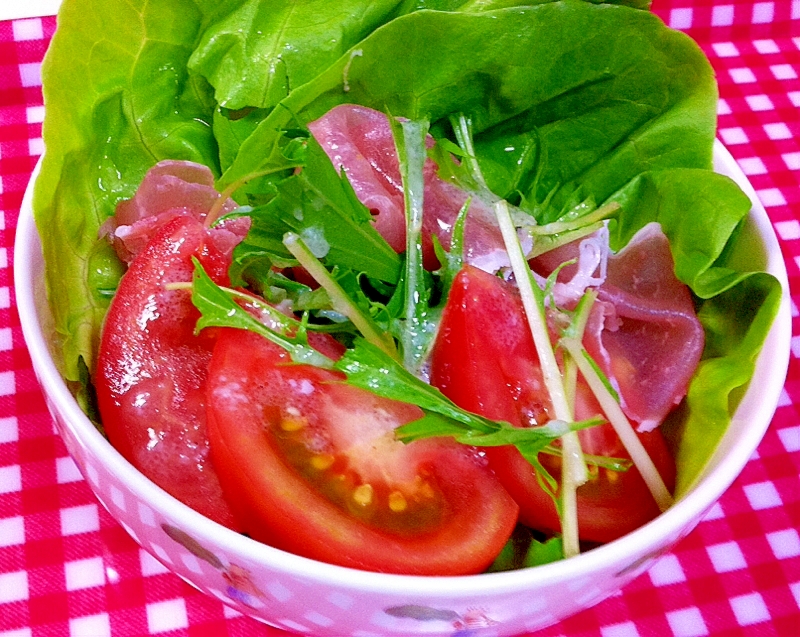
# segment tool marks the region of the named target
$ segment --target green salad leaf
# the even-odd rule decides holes
[[[258,250],[265,258],[292,259],[291,255],[282,243],[285,232],[293,232],[299,235],[311,246],[317,257],[322,258],[328,266],[340,265],[390,283],[398,282],[401,269],[401,259],[375,229],[371,222],[371,214],[355,196],[347,179],[338,173],[326,154],[314,139],[310,137],[302,171],[276,184],[274,197],[268,204],[248,210],[252,225],[246,240],[237,247],[234,256],[239,261],[246,255],[252,265]]]
[[[491,188],[499,195],[535,186],[536,196],[558,187],[557,204],[570,199],[579,186],[602,201],[643,171],[669,167],[709,167],[716,122],[716,87],[711,67],[696,44],[683,34],[667,29],[655,15],[627,8],[568,0],[534,6],[475,13],[419,11],[397,18],[367,37],[316,78],[293,91],[255,130],[241,146],[239,155],[221,178],[226,185],[250,171],[250,164],[278,130],[313,120],[339,103],[357,103],[412,119],[427,119],[434,125],[455,113],[464,113],[472,122],[483,171]],[[538,168],[517,183],[506,176],[503,167],[518,166],[520,145],[517,136],[532,133],[540,140]],[[396,57],[397,46],[403,47],[403,58]]]
[[[706,334],[706,346],[703,357],[691,382],[684,405],[661,427],[672,443],[677,467],[675,494],[676,498],[687,492],[706,465],[724,434],[743,391],[753,374],[756,360],[764,339],[777,314],[783,292],[778,281],[769,274],[755,272],[701,306],[698,315]]]
[[[544,541],[537,539],[531,531],[522,525],[518,525],[510,538],[487,572],[499,572],[535,566],[550,563],[564,558],[562,537],[556,536]]]
[[[58,28],[41,68],[46,114],[43,130],[46,150],[34,191],[34,211],[41,233],[43,252],[48,268],[47,291],[63,353],[63,372],[69,380],[79,380],[79,358],[93,370],[100,326],[109,300],[108,291],[114,289],[123,269],[106,241],[98,239],[98,230],[120,200],[131,197],[147,170],[161,158],[186,159],[203,163],[214,169],[217,165],[216,147],[210,127],[214,103],[208,86],[201,78],[190,75],[187,68],[205,13],[192,0],[156,0],[132,2],[87,2],[80,0],[65,0],[59,13]]]
[[[517,0],[404,0],[397,14],[402,14],[423,9],[430,9],[444,11],[475,12],[488,11],[496,9],[529,6],[551,2],[556,0],[535,0],[531,1]],[[618,4],[643,9],[649,8],[652,0],[584,0],[594,4]]]
[[[739,269],[728,268],[721,260],[731,238],[750,210],[750,200],[730,178],[707,170],[683,169],[651,171],[640,174],[610,198],[625,211],[614,228],[610,239],[611,247],[615,251],[626,245],[635,233],[648,223],[657,221],[670,241],[677,277],[689,286],[699,298],[708,299],[735,285],[749,274]],[[692,210],[692,224],[686,222],[686,210]]]
[[[188,63],[190,71],[206,78],[215,90],[215,99],[224,109],[263,108],[273,107],[297,87],[313,79],[320,71],[333,63],[355,44],[392,17],[400,0],[375,0],[371,2],[360,0],[277,0],[269,3],[258,0],[245,0],[241,2],[227,2],[231,10],[206,28]]]

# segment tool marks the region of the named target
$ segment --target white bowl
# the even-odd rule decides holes
[[[80,410],[55,367],[42,326],[48,318],[42,291],[43,260],[31,209],[32,186],[26,191],[17,231],[14,262],[17,303],[25,340],[50,410],[69,451],[100,502],[143,548],[189,583],[247,615],[280,628],[318,635],[452,635],[458,628],[489,626],[491,635],[511,635],[543,628],[608,597],[649,567],[653,561],[688,533],[736,478],[763,437],[775,410],[788,368],[791,322],[786,271],[771,223],[742,172],[719,142],[715,149],[715,169],[734,178],[754,202],[746,229],[764,247],[764,269],[779,278],[784,292],[780,311],[759,357],[754,378],[713,458],[691,490],[663,515],[625,537],[565,561],[513,572],[456,577],[422,577],[369,573],[317,562],[260,544],[212,522],[166,494],[137,471],[103,437]]]

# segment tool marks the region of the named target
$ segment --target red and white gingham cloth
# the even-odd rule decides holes
[[[55,433],[31,367],[15,308],[12,272],[14,234],[23,193],[42,146],[40,64],[57,22],[51,17],[0,21],[0,637],[92,637],[136,635],[278,637],[286,634],[239,615],[188,586],[139,549],[96,501]],[[800,336],[794,336],[788,380],[770,430],[738,480],[692,534],[656,563],[655,567],[605,602],[540,633],[536,637],[787,636],[800,634]],[[687,32],[701,44],[716,70],[720,89],[719,136],[747,174],[774,224],[786,261],[793,294],[793,322],[798,326],[800,268],[800,0],[654,0],[652,9],[670,25]],[[23,5],[28,0],[0,0]]]

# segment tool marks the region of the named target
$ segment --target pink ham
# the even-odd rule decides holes
[[[338,170],[344,170],[359,199],[374,215],[375,228],[397,252],[405,251],[406,228],[402,182],[391,129],[386,114],[357,105],[345,104],[334,108],[319,119],[309,124],[309,129]],[[431,236],[436,235],[444,247],[449,249],[454,221],[468,197],[467,193],[438,177],[436,164],[429,159],[424,166],[425,188],[424,192],[423,245],[423,257],[426,269],[434,269],[439,265],[433,250]],[[501,234],[495,222],[491,207],[473,198],[467,217],[465,228],[465,261],[487,271],[494,271],[508,263]]]
[[[165,223],[178,216],[190,215],[202,220],[221,196],[214,187],[214,176],[208,167],[193,162],[176,160],[163,160],[148,171],[133,198],[119,202],[114,215],[101,228],[101,234],[107,234],[121,259],[129,264]],[[221,223],[211,235],[218,249],[228,255],[245,235],[249,227],[249,220],[245,217]],[[222,207],[221,214],[229,213],[238,206],[229,198]]]
[[[618,392],[623,410],[641,432],[650,431],[661,423],[672,408],[684,398],[704,347],[704,331],[696,315],[690,290],[674,276],[674,264],[667,239],[658,224],[652,223],[640,230],[622,251],[608,257],[604,275],[602,265],[596,273],[598,297],[585,332],[584,345]],[[538,274],[547,275],[562,263],[579,257],[581,242],[574,242],[537,257],[532,264]],[[574,280],[588,278],[578,265],[568,265],[559,272],[558,283],[571,294],[560,294],[569,302],[575,303],[583,290]],[[596,233],[589,239],[596,242],[601,233]]]
[[[624,412],[631,420],[638,422],[638,431],[650,431],[660,424],[672,408],[682,400],[702,354],[704,345],[704,331],[696,315],[689,288],[675,278],[674,266],[667,239],[658,224],[649,224],[619,254],[609,257],[606,282],[598,288],[598,300],[584,340],[585,346],[618,390]]]

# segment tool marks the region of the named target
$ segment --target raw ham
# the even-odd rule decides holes
[[[603,329],[585,340],[587,349],[615,385],[620,395],[622,408],[628,417],[637,422],[639,431],[649,431],[658,426],[685,395],[704,348],[704,330],[697,317],[689,289],[674,276],[674,264],[667,239],[658,224],[650,224],[640,231],[620,253],[609,258],[607,278],[598,291],[599,308],[603,314]]]
[[[339,171],[344,170],[360,201],[372,212],[376,229],[395,251],[405,252],[406,226],[403,189],[393,137],[387,116],[381,112],[357,105],[345,104],[333,108],[321,118],[309,124],[309,129]],[[428,158],[423,169],[425,184],[423,200],[423,258],[426,269],[435,269],[438,265],[431,238],[435,234],[445,248],[449,249],[454,221],[469,195],[464,191],[438,177],[436,164]],[[465,225],[465,261],[486,271],[493,272],[509,264],[503,241],[490,207],[475,197],[471,202]]]
[[[208,167],[194,162],[175,160],[163,160],[148,171],[133,198],[119,203],[113,216],[101,228],[101,233],[108,236],[121,259],[129,264],[163,225],[177,216],[190,215],[202,220],[221,196],[214,187],[214,176]],[[228,253],[240,242],[249,228],[249,219],[243,217],[223,222],[211,236],[219,249]],[[232,199],[227,199],[221,209],[221,215],[230,212],[238,206]]]
[[[619,394],[622,408],[628,418],[636,422],[639,431],[650,431],[660,424],[671,409],[683,399],[704,347],[704,331],[696,315],[689,288],[676,279],[668,240],[658,224],[652,223],[640,230],[624,249],[608,258],[604,280],[598,288],[598,298],[587,326],[584,342],[586,349],[599,365]],[[536,259],[533,266],[541,274],[547,274],[560,264],[577,256],[580,244],[570,244]],[[574,278],[587,276],[575,266],[564,267],[558,277],[566,289],[570,287]]]

